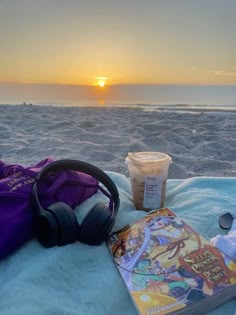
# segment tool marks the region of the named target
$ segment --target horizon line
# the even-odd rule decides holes
[[[106,84],[105,87],[107,88],[111,87],[128,86],[235,86],[236,82],[234,83],[128,83],[110,84]],[[46,83],[38,82],[40,83],[34,82],[24,82],[0,81],[0,85],[28,85],[49,86],[65,86],[70,87],[68,86],[75,87],[88,87],[99,88],[99,86],[98,85],[90,84],[83,84],[63,83]]]

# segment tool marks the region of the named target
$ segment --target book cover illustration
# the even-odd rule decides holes
[[[164,208],[149,213],[135,223],[130,226],[127,226],[111,235],[107,243],[119,271],[127,287],[132,298],[141,314],[178,314],[177,310],[192,306],[197,303],[210,297],[216,296],[227,287],[233,286],[236,282],[236,264],[226,257],[210,244],[210,242],[197,233],[187,224],[177,216],[169,208]]]

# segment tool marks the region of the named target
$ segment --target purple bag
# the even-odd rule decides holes
[[[38,172],[45,166],[54,160],[51,158],[46,158],[37,164],[32,166],[26,167],[19,165],[14,165],[6,164],[0,160],[0,259],[11,253],[28,240],[33,237],[33,230],[32,213],[30,205],[30,200],[33,183]],[[38,192],[42,206],[46,207],[51,204],[58,201],[65,202],[73,208],[97,192],[98,188],[98,180],[87,174],[74,171],[60,171],[62,172],[51,173],[46,176],[40,184]]]

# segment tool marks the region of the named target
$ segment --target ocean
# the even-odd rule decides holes
[[[0,104],[25,104],[55,106],[120,106],[169,109],[169,108],[182,109],[209,109],[232,110],[236,110],[236,85],[120,85],[106,86],[103,88],[95,86],[67,85],[45,84],[14,84],[6,83],[0,85]]]

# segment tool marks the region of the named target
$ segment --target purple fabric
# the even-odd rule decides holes
[[[32,211],[30,205],[30,198],[33,184],[36,174],[45,166],[54,160],[51,158],[46,158],[37,164],[32,166],[26,167],[19,165],[9,165],[0,160],[0,259],[11,253],[28,240],[33,237]],[[38,194],[41,205],[45,207],[57,201],[65,202],[73,208],[97,192],[98,188],[98,180],[84,173],[73,171],[62,171],[55,173],[50,173],[42,179],[38,185]]]

